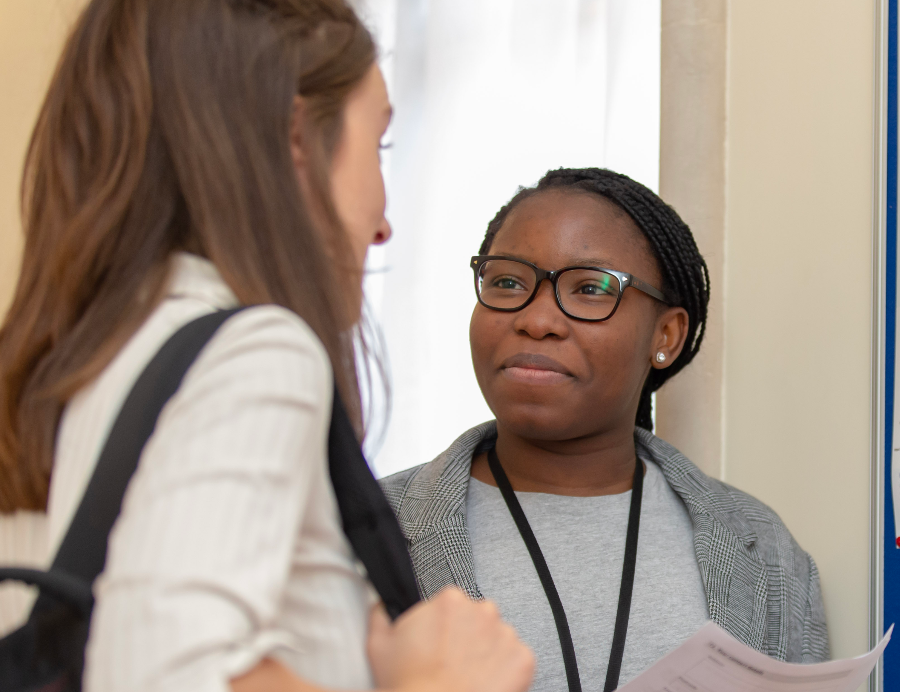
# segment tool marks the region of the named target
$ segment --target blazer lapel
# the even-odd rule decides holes
[[[473,557],[464,515],[457,514],[447,518],[432,530],[410,540],[410,552],[416,573],[419,577],[419,586],[425,599],[430,598],[447,586],[454,585],[466,592],[472,598],[480,601],[483,597],[476,584]]]
[[[783,628],[771,618],[783,622],[784,610],[768,613],[768,596],[771,586],[767,566],[757,553],[756,546],[757,537],[726,485],[705,475],[676,449],[639,427],[635,434],[638,449],[660,467],[670,485],[685,503],[693,523],[695,552],[706,592],[710,618],[739,640],[757,650],[778,657],[783,639],[779,632]]]
[[[409,549],[422,594],[427,599],[448,585],[456,585],[477,601],[483,599],[476,583],[472,550],[466,523],[465,506],[473,452],[487,440],[496,436],[496,425],[491,422],[473,428],[455,441],[453,445],[433,462],[422,467],[412,476],[397,509],[397,515],[408,541]]]
[[[693,511],[689,508],[694,528],[694,541],[698,564],[706,591],[710,618],[738,639],[754,649],[767,652],[766,631],[766,599],[768,588],[768,577],[765,565],[756,555],[752,547],[747,545],[729,529],[709,514]]]

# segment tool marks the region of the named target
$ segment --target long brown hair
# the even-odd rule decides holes
[[[279,304],[299,314],[318,335],[330,356],[338,388],[358,423],[360,407],[352,344],[346,326],[352,322],[334,258],[347,256],[347,241],[339,226],[329,192],[328,163],[340,133],[342,105],[376,59],[372,38],[344,0],[91,0],[68,39],[44,103],[28,149],[22,186],[25,251],[16,293],[0,333],[0,511],[46,508],[58,419],[71,396],[100,373],[163,297],[172,252],[184,248],[208,256],[242,304]],[[304,100],[315,200],[302,199],[290,155],[289,142],[293,100],[298,93]],[[311,207],[326,223],[312,224]]]

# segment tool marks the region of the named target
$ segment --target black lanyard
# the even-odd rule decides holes
[[[552,610],[559,637],[568,684],[569,692],[581,692],[581,684],[573,642],[564,609],[546,562],[525,514],[501,465],[495,449],[491,448],[488,452],[489,467],[529,552]],[[643,466],[638,458],[635,466],[617,614],[604,691],[611,692],[617,688],[622,664],[633,590],[638,540],[643,480]]]

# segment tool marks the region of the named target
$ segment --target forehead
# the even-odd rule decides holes
[[[359,84],[349,93],[345,106],[345,119],[367,124],[376,129],[385,129],[391,117],[391,107],[384,79],[380,69],[377,64],[373,63]]]
[[[554,269],[575,264],[593,264],[631,273],[648,281],[658,280],[659,271],[648,241],[629,215],[613,202],[599,195],[585,191],[567,190],[546,190],[521,201],[510,213],[491,244],[490,254],[508,254],[531,262],[546,269]]]

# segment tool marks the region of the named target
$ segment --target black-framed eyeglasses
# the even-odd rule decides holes
[[[549,280],[553,286],[557,304],[564,314],[576,320],[597,322],[609,319],[615,312],[626,288],[633,287],[668,305],[670,301],[660,290],[630,274],[610,269],[587,266],[570,266],[555,270],[545,270],[525,261],[503,256],[479,255],[471,258],[477,297],[480,304],[489,309],[509,312],[521,310],[533,301],[543,280]]]

